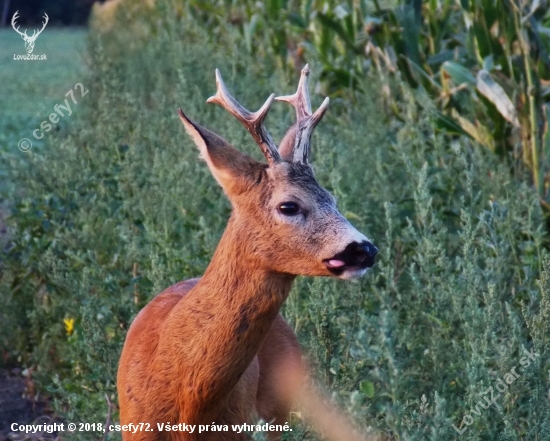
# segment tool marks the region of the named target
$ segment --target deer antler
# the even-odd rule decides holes
[[[311,137],[314,129],[321,119],[327,110],[330,99],[327,96],[316,112],[312,114],[308,88],[309,67],[307,63],[302,70],[297,90],[295,94],[286,96],[276,97],[275,100],[287,102],[293,106],[296,110],[297,119],[296,128],[296,134],[293,152],[293,162],[299,162],[307,164],[310,150]]]
[[[16,23],[16,21],[19,17],[18,12],[17,10],[13,17],[11,23],[14,30],[23,37],[27,36],[26,35],[26,31],[25,33],[20,32],[19,29],[20,26],[15,27]]]
[[[265,103],[258,111],[251,113],[240,104],[228,91],[225,85],[218,69],[216,69],[216,80],[217,90],[216,94],[207,100],[208,103],[214,103],[221,106],[238,119],[251,134],[261,149],[269,164],[282,161],[282,160],[275,143],[265,128],[263,122],[273,101],[275,94],[270,95]]]
[[[36,32],[36,30],[33,31],[33,35],[32,38],[36,39],[45,28],[49,20],[48,14],[44,13],[44,17],[45,21],[44,20],[42,29],[36,33]],[[36,34],[35,36],[35,32]]]
[[[44,29],[49,21],[49,17],[45,12],[44,17],[45,21],[43,22],[43,26],[41,30],[40,31],[34,30],[33,31],[33,35],[29,37],[26,32],[26,29],[24,33],[19,31],[19,26],[15,27],[16,23],[16,21],[19,17],[18,12],[17,10],[13,17],[11,22],[13,29],[23,37],[26,41],[28,40],[32,41],[36,40],[36,39]]]

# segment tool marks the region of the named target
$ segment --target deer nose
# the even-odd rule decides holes
[[[346,250],[349,257],[349,263],[347,264],[356,265],[365,268],[371,268],[374,264],[374,258],[378,252],[378,249],[375,245],[368,241],[364,241],[360,243],[354,242],[349,244]]]

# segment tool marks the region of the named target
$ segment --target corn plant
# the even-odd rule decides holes
[[[397,3],[360,0],[333,1],[303,0],[270,0],[265,2],[220,0],[203,2],[193,1],[184,2],[173,0],[177,10],[206,25],[214,40],[220,41],[236,30],[235,38],[243,40],[250,54],[271,58],[278,68],[286,68],[289,73],[299,70],[307,58],[321,64],[320,87],[326,95],[353,97],[356,90],[360,90],[361,79],[372,69],[386,80],[393,75],[399,75],[415,88],[424,88],[438,106],[437,122],[440,129],[452,134],[466,134],[492,151],[512,161],[518,171],[527,169],[545,207],[550,209],[548,201],[550,137],[548,126],[550,91],[550,10],[548,2],[520,0],[429,0],[402,0]]]
[[[548,57],[549,31],[544,25],[549,23],[548,5],[537,2],[474,0],[465,2],[429,2],[406,5],[386,13],[386,18],[369,42],[376,68],[384,72],[399,70],[412,85],[424,87],[437,103],[441,112],[440,125],[453,131],[466,133],[481,144],[500,154],[521,160],[531,172],[532,181],[543,200],[543,205],[547,206],[547,151],[549,139],[547,127],[548,102],[550,97],[550,61]]]

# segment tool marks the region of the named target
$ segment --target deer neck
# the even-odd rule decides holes
[[[271,316],[275,317],[290,291],[295,275],[274,272],[262,267],[260,263],[255,250],[258,239],[251,236],[250,229],[240,223],[236,216],[232,215],[210,263],[194,291],[201,292],[202,299],[218,304],[224,304],[224,308],[237,308],[240,313],[243,307],[250,309],[249,318],[263,319]]]
[[[176,350],[186,354],[184,363],[169,368],[183,384],[194,383],[192,395],[196,393],[196,403],[202,407],[201,412],[214,410],[231,392],[258,352],[292,286],[295,276],[263,270],[254,259],[253,240],[232,216],[216,250],[211,262],[200,281],[174,308],[165,326],[164,340],[165,348],[172,353]],[[204,385],[199,384],[203,377],[206,381]],[[186,415],[190,422],[195,416]],[[198,412],[200,408],[194,407],[194,412]],[[187,403],[191,397],[186,396]]]

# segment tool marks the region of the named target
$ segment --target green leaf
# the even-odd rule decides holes
[[[455,55],[455,50],[451,50],[445,49],[438,53],[429,57],[427,60],[427,64],[431,66],[435,66],[446,61],[449,61],[453,59]]]
[[[434,119],[435,123],[435,127],[439,130],[446,131],[444,132],[451,133],[461,135],[467,135],[467,133],[456,121],[449,117],[439,112],[437,112]]]
[[[411,5],[404,5],[406,6],[396,8],[395,12],[395,16],[397,19],[401,28],[403,29],[402,34],[403,41],[406,49],[406,53],[407,57],[417,64],[421,64],[420,49],[420,41],[421,29],[419,24],[415,17],[415,11]]]
[[[296,13],[291,12],[288,16],[288,21],[292,24],[298,27],[303,29],[307,29],[308,24],[307,19]]]
[[[320,22],[322,26],[330,29],[340,36],[348,48],[352,50],[357,53],[362,53],[362,49],[356,47],[355,43],[344,27],[339,22],[326,14],[320,13],[317,16],[318,21]]]
[[[455,84],[459,85],[464,83],[475,84],[476,80],[473,74],[466,68],[458,63],[451,61],[445,61],[442,66],[445,71],[449,74]]]
[[[279,18],[280,18],[281,12],[283,10],[283,6],[281,0],[268,0],[266,6],[267,14],[270,19],[275,20]]]
[[[253,42],[256,31],[258,25],[259,17],[256,13],[251,18],[249,23],[244,24],[243,27],[244,35],[244,39],[247,49],[249,53],[254,53],[254,47]]]
[[[367,397],[372,398],[373,398],[375,394],[375,390],[374,385],[373,383],[367,380],[362,380],[360,383],[360,389]]]
[[[408,62],[409,66],[411,66],[411,71],[419,74],[438,90],[441,90],[441,86],[435,81],[433,77],[426,72],[422,67],[417,64],[411,59],[407,59],[406,61]]]
[[[489,72],[493,69],[494,63],[494,58],[493,54],[490,54],[490,55],[484,58],[483,61],[483,69]]]
[[[509,122],[513,124],[514,126],[519,127],[519,123],[514,105],[502,87],[494,81],[490,74],[485,70],[480,70],[477,76],[476,87],[479,92],[495,105],[500,114]]]
[[[490,150],[494,152],[495,150],[495,142],[488,128],[479,122],[473,123],[466,118],[460,115],[456,109],[452,109],[452,116],[460,125],[463,130],[472,138],[481,144],[485,146]]]

